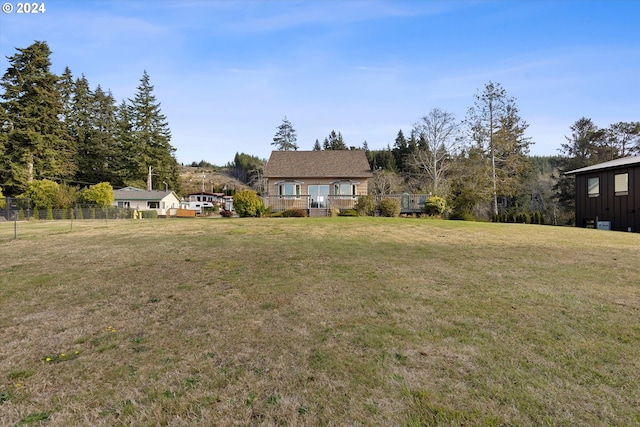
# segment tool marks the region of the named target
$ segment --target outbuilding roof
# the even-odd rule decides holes
[[[565,171],[565,175],[569,175],[578,174],[601,170],[608,169],[616,168],[640,164],[640,156],[631,156],[629,157],[625,157],[606,162],[601,163],[566,172]]]
[[[371,170],[365,152],[361,150],[322,150],[318,151],[273,151],[265,168],[264,177],[270,178],[363,178],[372,176]]]
[[[127,187],[118,190],[114,190],[114,200],[161,200],[174,192],[170,190],[169,191],[155,190],[150,191],[137,188],[133,187]]]

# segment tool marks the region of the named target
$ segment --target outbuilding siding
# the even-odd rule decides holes
[[[576,178],[576,200],[575,205],[576,225],[581,227],[596,226],[596,221],[610,221],[612,230],[640,232],[640,161],[636,163],[629,163],[611,167],[598,168],[596,165],[585,170],[572,171]],[[616,196],[614,191],[615,185],[615,175],[628,173],[628,194]],[[588,197],[588,179],[594,177],[599,177],[599,197]]]

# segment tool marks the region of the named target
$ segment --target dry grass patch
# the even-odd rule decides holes
[[[2,244],[0,323],[0,425],[31,424],[46,420],[48,425],[466,425],[632,425],[640,422],[640,323],[640,235],[536,226],[371,218],[271,219],[113,221],[107,224],[75,225],[72,232],[34,234]]]

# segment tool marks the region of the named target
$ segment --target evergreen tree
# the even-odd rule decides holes
[[[149,166],[156,175],[154,188],[164,188],[162,183],[166,182],[171,189],[179,190],[179,178],[177,161],[174,156],[175,148],[170,144],[171,134],[169,126],[165,116],[161,113],[160,104],[153,93],[154,88],[150,83],[148,72],[144,71],[134,99],[130,99],[130,115],[132,127],[133,151],[131,155],[139,157],[133,162],[138,167],[132,172],[135,180],[146,179]]]
[[[117,149],[116,140],[116,113],[115,100],[110,92],[104,92],[99,85],[94,92],[91,101],[92,122],[93,160],[91,166],[93,174],[89,182],[109,182],[117,186],[121,186],[123,182],[122,178],[117,175],[117,166],[120,160],[120,154]]]
[[[402,129],[400,129],[396,137],[392,151],[393,155],[395,159],[395,162],[399,170],[403,171],[404,162],[405,157],[406,159],[408,149],[408,145],[405,137],[403,133]]]
[[[115,166],[117,176],[125,185],[139,187],[144,187],[146,180],[146,173],[144,161],[142,158],[142,153],[138,153],[133,134],[133,121],[130,107],[123,100],[115,109],[115,132],[116,156],[118,160]]]
[[[50,58],[51,52],[46,42],[37,41],[27,48],[18,48],[17,53],[7,58],[10,64],[0,83],[4,89],[1,105],[2,123],[0,143],[4,148],[0,181],[5,183],[5,191],[11,195],[23,192],[28,182],[44,178],[56,180],[63,180],[73,177],[76,167],[74,162],[75,148],[72,141],[60,119],[63,115],[61,98],[57,88],[58,77],[50,71]]]
[[[555,197],[559,204],[568,213],[573,222],[574,207],[575,203],[575,177],[571,176],[565,176],[564,173],[573,170],[599,163],[608,160],[612,160],[608,156],[608,150],[602,150],[606,136],[606,131],[597,127],[591,119],[583,117],[571,125],[571,137],[565,137],[567,142],[561,145],[561,156],[558,161],[559,174],[556,178],[556,183],[553,188],[555,192]]]
[[[57,88],[60,95],[60,101],[62,105],[62,113],[59,119],[67,125],[70,119],[72,108],[72,103],[75,84],[72,73],[68,66],[64,71],[57,83]]]
[[[92,136],[92,122],[91,99],[93,95],[90,89],[89,83],[85,76],[83,75],[75,81],[71,106],[71,110],[67,122],[67,127],[71,136],[74,140],[77,150],[75,162],[78,168],[75,179],[80,182],[86,184],[93,184],[93,166],[95,150],[94,142]]]
[[[320,151],[322,150],[322,146],[320,144],[318,139],[316,139],[313,147],[313,151]]]
[[[526,167],[526,157],[530,143],[530,139],[523,136],[528,125],[518,116],[518,109],[513,98],[507,96],[506,92],[499,83],[488,82],[482,92],[475,95],[475,104],[469,111],[467,123],[468,123],[472,142],[477,148],[486,152],[486,157],[490,163],[492,194],[492,213],[497,216],[499,212],[498,203],[499,197],[504,200],[512,195],[512,191],[519,176],[512,173]]]
[[[328,137],[324,139],[323,145],[323,149],[328,150],[346,150],[348,149],[340,132],[336,134],[335,130],[332,130]]]
[[[615,150],[618,157],[625,157],[635,153],[640,155],[640,122],[617,122],[619,123],[612,124],[606,131],[608,145]]]
[[[292,126],[291,122],[285,116],[281,125],[276,129],[278,129],[273,139],[272,145],[276,146],[276,149],[280,151],[295,151],[300,147],[296,144],[297,138],[295,130]]]

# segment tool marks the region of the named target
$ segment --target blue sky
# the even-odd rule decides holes
[[[178,162],[188,163],[204,159],[220,166],[232,160],[236,151],[268,158],[276,129],[286,114],[296,130],[300,149],[310,150],[317,138],[321,142],[333,130],[342,132],[347,145],[359,146],[366,140],[372,150],[392,145],[399,129],[408,134],[413,124],[435,107],[463,119],[477,92],[489,81],[497,82],[516,100],[522,118],[529,124],[527,135],[533,139],[531,154],[556,155],[572,124],[584,115],[603,128],[618,121],[640,121],[640,1],[390,1],[322,0],[293,1],[153,0],[72,1],[46,0],[44,14],[16,14],[17,1],[8,1],[15,11],[0,15],[0,68],[4,74],[8,66],[7,57],[36,40],[46,40],[52,51],[52,71],[59,74],[68,66],[76,78],[84,73],[91,86],[111,90],[117,102],[133,97],[144,70],[148,71],[158,100],[171,128]]]

